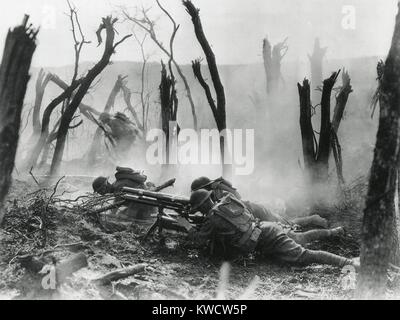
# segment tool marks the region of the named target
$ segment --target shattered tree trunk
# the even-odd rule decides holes
[[[317,155],[316,182],[323,183],[327,182],[328,178],[329,166],[329,159],[331,148],[331,120],[330,116],[331,112],[331,93],[339,73],[334,72],[330,78],[324,80],[323,85],[323,89],[321,101],[321,124]]]
[[[161,114],[161,126],[166,138],[165,142],[166,146],[166,160],[167,166],[171,165],[173,160],[170,155],[170,149],[172,141],[169,140],[170,136],[174,134],[179,134],[177,132],[171,133],[170,132],[171,129],[170,124],[171,121],[177,121],[178,100],[176,94],[175,85],[173,80],[167,73],[165,65],[162,63],[161,79],[160,88],[159,86],[160,92]]]
[[[380,117],[374,156],[370,176],[369,187],[364,214],[362,233],[361,260],[361,270],[358,285],[358,294],[360,298],[378,299],[384,296],[387,285],[387,272],[390,260],[399,262],[398,251],[399,243],[395,243],[397,239],[396,216],[394,208],[395,191],[397,187],[397,175],[399,166],[400,130],[400,68],[400,10],[397,15],[395,28],[391,46],[386,62],[382,82],[380,97]]]
[[[302,142],[302,146],[304,166],[306,173],[307,177],[310,181],[308,182],[312,183],[315,163],[316,157],[315,145],[314,141],[315,139],[314,132],[311,119],[312,119],[312,114],[311,112],[312,108],[310,94],[310,85],[308,80],[304,78],[302,86],[299,82],[298,84],[298,88],[300,100],[300,127]]]
[[[216,105],[212,96],[210,88],[204,79],[201,72],[201,66],[199,60],[193,62],[192,65],[195,76],[204,90],[218,128],[220,135],[220,144],[221,160],[223,171],[223,176],[228,179],[230,179],[232,175],[232,166],[225,163],[225,158],[230,157],[226,152],[225,132],[227,127],[226,120],[226,100],[224,88],[219,75],[216,59],[211,47],[204,33],[199,13],[200,10],[196,8],[190,0],[186,0],[182,2],[191,17],[195,32],[196,37],[201,46],[206,58],[209,70],[216,95]]]
[[[112,108],[114,107],[116,98],[119,92],[122,90],[124,78],[120,75],[119,75],[114,85],[106,103],[103,113],[109,114]],[[88,163],[89,165],[93,165],[101,148],[101,140],[103,131],[99,126],[96,130],[90,150],[88,156]]]
[[[30,26],[27,26],[29,17],[25,16],[22,25],[9,32],[6,39],[0,70],[0,226],[3,218],[2,208],[2,204],[11,184],[12,175],[19,138],[19,133],[23,104],[29,78],[29,71],[33,55],[36,48],[36,39],[37,31],[32,30]]]
[[[342,157],[341,148],[338,137],[338,132],[341,121],[342,120],[349,96],[353,91],[351,84],[351,80],[348,72],[344,69],[342,73],[342,86],[339,93],[336,98],[336,104],[332,120],[332,132],[331,147],[333,152],[336,165],[337,173],[338,180],[341,185],[345,184],[343,173],[343,164]]]
[[[311,71],[311,85],[313,89],[313,99],[315,100],[317,97],[317,91],[315,90],[317,87],[322,85],[323,77],[323,60],[326,54],[327,48],[323,48],[321,47],[319,38],[316,38],[314,43],[314,47],[312,55],[308,55],[309,61],[310,59]]]
[[[271,95],[277,92],[279,87],[279,83],[282,78],[281,68],[281,64],[282,60],[286,54],[288,49],[286,43],[286,39],[272,47],[272,46],[266,37],[263,41],[263,54],[264,66],[266,77],[266,90],[268,95]]]
[[[52,75],[49,73],[46,74],[43,69],[41,69],[38,76],[35,87],[36,93],[32,116],[33,131],[33,135],[34,137],[38,137],[39,136],[41,132],[40,113],[42,103],[45,91],[46,88],[51,79]]]
[[[97,32],[99,43],[100,45],[102,41],[101,36],[101,32],[104,28],[106,31],[106,35],[105,46],[102,58],[97,62],[93,68],[89,70],[87,74],[83,79],[72,100],[63,113],[57,135],[57,140],[50,170],[50,177],[53,177],[58,174],[61,164],[63,156],[70,124],[85,95],[93,82],[102,71],[109,65],[111,57],[114,53],[117,46],[123,42],[127,37],[125,37],[114,45],[115,33],[114,24],[118,21],[110,16],[105,18],[104,18]]]
[[[266,91],[268,95],[273,91],[274,83],[274,77],[272,73],[272,47],[267,38],[266,37],[263,41],[263,54],[264,68],[266,76]]]
[[[303,86],[299,83],[298,88],[300,100],[300,125],[302,140],[304,163],[308,180],[312,185],[317,184],[323,184],[327,182],[329,170],[329,158],[331,149],[332,133],[332,129],[330,117],[330,102],[332,90],[337,78],[339,72],[334,72],[331,77],[324,81],[321,103],[321,121],[319,141],[317,143],[311,121],[312,114],[311,109],[312,107],[311,102],[309,81],[305,79],[303,82]]]

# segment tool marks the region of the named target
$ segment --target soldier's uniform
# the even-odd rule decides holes
[[[113,188],[115,193],[119,193],[123,187],[128,187],[138,189],[142,189],[146,190],[150,189],[146,183],[147,177],[140,172],[133,170],[129,168],[124,168],[118,167],[115,176],[116,180],[113,184]],[[138,220],[146,220],[151,218],[151,215],[157,213],[157,208],[148,205],[135,203],[130,203],[126,208],[121,210],[119,213]]]
[[[192,187],[192,191],[196,191],[202,187],[207,190],[212,191],[211,199],[215,202],[219,202],[224,196],[230,195],[243,202],[249,211],[252,216],[260,221],[270,222],[274,222],[278,223],[287,231],[294,230],[298,229],[299,226],[295,223],[279,215],[274,213],[261,204],[249,201],[243,201],[240,194],[237,190],[231,183],[223,178],[219,178],[219,179],[212,181],[210,179],[208,183],[203,183],[195,181],[193,184],[195,188]],[[205,179],[207,178],[203,177],[197,180]],[[307,220],[311,222],[313,220],[309,218]]]
[[[245,254],[253,252],[257,252],[266,258],[275,258],[284,262],[307,264],[318,263],[335,265],[341,267],[348,264],[353,264],[351,260],[323,251],[315,251],[306,249],[292,239],[288,235],[279,224],[272,222],[257,222],[243,203],[231,195],[227,195],[218,202],[213,208],[207,216],[205,222],[199,231],[191,230],[188,237],[200,244],[204,244],[211,241],[211,245],[219,245],[223,247],[225,251],[238,251]]]
[[[113,193],[117,196],[116,202],[120,201],[118,195],[122,190],[123,187],[128,187],[138,189],[150,190],[155,186],[147,181],[147,177],[140,172],[129,168],[117,167],[115,176],[116,180],[112,185],[107,180],[107,178],[101,177],[95,180],[100,180],[98,183],[94,182],[93,186],[93,190],[102,194]],[[125,216],[130,219],[145,220],[150,219],[151,215],[157,213],[157,209],[152,206],[142,204],[132,203],[126,207],[118,208],[113,211],[121,216]],[[105,186],[99,185],[101,182]],[[103,192],[99,190],[103,188]]]

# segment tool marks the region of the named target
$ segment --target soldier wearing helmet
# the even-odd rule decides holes
[[[101,176],[97,178],[93,181],[92,185],[94,192],[104,195],[105,194],[116,193],[120,192],[123,187],[128,187],[140,189],[151,189],[154,185],[154,184],[147,182],[147,177],[142,172],[134,170],[130,168],[117,167],[115,175],[116,180],[112,185],[107,178]]]
[[[210,178],[204,176],[199,178],[195,179],[191,185],[191,191],[193,192],[202,189],[212,191],[212,197],[213,201],[217,201],[224,197],[227,194],[231,194],[240,200],[241,196],[228,180],[221,177],[215,180],[211,180]]]
[[[206,220],[199,230],[195,230],[189,222],[183,218],[178,218],[178,223],[185,228],[189,233],[189,237],[197,243],[202,245],[211,242],[211,246],[215,248],[216,244],[222,245],[227,253],[236,252],[247,254],[257,252],[263,257],[272,257],[283,262],[297,263],[306,265],[314,263],[327,264],[342,267],[346,265],[356,265],[352,260],[323,251],[315,251],[306,249],[301,245],[307,243],[313,240],[336,236],[342,233],[344,229],[340,228],[328,230],[316,230],[305,233],[294,234],[285,232],[279,224],[272,222],[264,222],[258,223],[250,213],[246,206],[242,202],[231,195],[227,195],[218,202],[215,203],[212,199],[212,191],[201,189],[192,193],[190,200],[193,210],[202,212],[206,216]]]
[[[242,201],[249,211],[252,216],[260,221],[274,222],[279,223],[290,228],[296,229],[297,226],[304,227],[312,225],[320,227],[327,228],[328,224],[326,220],[317,215],[306,217],[296,218],[289,220],[273,212],[261,204],[250,201],[243,201],[241,196],[237,189],[233,187],[232,183],[221,177],[215,180],[212,180],[207,177],[203,176],[194,180],[191,185],[191,190],[192,192],[203,189],[211,191],[211,199],[215,202],[217,202],[227,195],[231,195],[237,199]]]
[[[127,187],[139,189],[152,190],[155,186],[153,183],[147,182],[147,177],[142,172],[134,170],[130,168],[117,167],[117,171],[115,175],[116,181],[111,184],[106,177],[98,177],[92,182],[93,191],[102,195],[109,194],[117,194],[121,191],[123,187]],[[142,204],[132,204],[125,208],[119,210],[119,214],[132,218],[143,220],[149,219],[152,213],[156,213],[156,209],[150,206]],[[117,202],[120,199],[116,199]]]

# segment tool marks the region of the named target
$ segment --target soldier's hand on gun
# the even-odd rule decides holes
[[[193,227],[188,220],[182,217],[179,217],[176,219],[178,224],[183,227],[188,231],[193,228]]]

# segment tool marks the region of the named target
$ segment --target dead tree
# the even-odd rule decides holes
[[[264,66],[266,77],[266,90],[268,95],[275,93],[279,87],[279,83],[282,79],[281,68],[281,63],[283,59],[287,53],[288,49],[287,42],[287,38],[283,41],[279,43],[272,47],[267,37],[263,41],[263,54]]]
[[[226,165],[224,160],[227,155],[225,153],[225,131],[227,127],[226,120],[226,100],[224,88],[219,74],[216,59],[211,47],[204,33],[199,13],[200,10],[196,8],[190,0],[186,0],[182,2],[191,17],[197,39],[201,46],[206,58],[209,70],[216,95],[216,104],[213,98],[210,88],[203,76],[201,70],[201,64],[199,59],[192,62],[193,71],[195,76],[204,90],[218,129],[220,136],[220,141],[221,161],[223,165],[223,175],[226,177],[230,177],[232,173],[231,170],[231,166]]]
[[[380,95],[382,80],[384,72],[385,66],[385,62],[384,64],[383,60],[380,60],[377,65],[377,77],[378,85],[376,90],[373,96],[370,107],[372,111],[371,112],[371,119],[373,118],[375,111],[380,99]]]
[[[166,68],[163,62],[161,62],[162,67],[161,76],[161,81],[159,89],[160,91],[161,117],[161,126],[166,138],[165,142],[166,146],[166,161],[167,165],[171,165],[170,150],[170,142],[169,137],[175,134],[178,134],[178,132],[170,132],[170,122],[177,122],[178,101],[175,88],[175,84],[171,76],[167,74]]]
[[[49,136],[50,132],[50,124],[51,116],[54,110],[67,99],[71,97],[73,93],[79,85],[81,80],[75,80],[69,87],[53,100],[49,104],[44,111],[42,118],[41,131],[40,137],[30,152],[27,159],[25,161],[24,168],[25,170],[36,166],[37,162],[42,151],[48,141]]]
[[[33,129],[33,136],[37,137],[38,136],[39,136],[41,131],[40,116],[40,112],[45,90],[50,81],[52,77],[52,73],[45,73],[43,69],[40,69],[36,83],[35,89],[36,91],[35,103],[33,109],[32,117]]]
[[[330,78],[324,80],[321,104],[321,123],[318,143],[316,138],[311,119],[314,111],[311,103],[310,88],[309,81],[305,79],[302,86],[299,82],[298,87],[300,99],[300,125],[302,140],[304,163],[305,168],[310,184],[317,184],[326,183],[328,179],[329,163],[329,159],[332,143],[332,132],[336,132],[332,128],[330,116],[331,112],[330,102],[332,89],[340,72],[334,72]],[[344,107],[342,104],[340,108],[337,106],[337,110]],[[341,118],[333,121],[340,122]],[[337,117],[341,114],[337,111]]]
[[[312,55],[308,55],[309,61],[310,59],[311,69],[311,82],[313,89],[314,89],[321,86],[322,85],[323,77],[323,60],[326,54],[327,48],[328,47],[321,47],[319,38],[316,38],[314,43],[314,47]],[[313,90],[313,92],[317,92],[315,91]]]
[[[361,262],[361,270],[358,285],[358,293],[360,298],[382,298],[386,291],[388,266],[391,261],[398,262],[399,247],[394,203],[399,166],[400,153],[400,71],[398,67],[400,63],[400,3],[391,46],[386,62],[380,90],[380,116],[373,162],[370,173],[369,188],[366,200],[362,231]]]
[[[119,75],[112,89],[105,106],[103,111],[104,112],[102,113],[109,114],[112,108],[114,107],[116,98],[118,94],[122,89],[123,85],[123,81],[127,78],[120,75]],[[90,148],[88,156],[88,163],[89,165],[93,164],[99,152],[101,145],[101,140],[103,131],[99,126],[96,130],[91,147]]]
[[[339,91],[336,97],[336,104],[332,120],[332,129],[331,146],[333,153],[335,161],[336,166],[336,170],[339,183],[343,186],[345,182],[343,174],[343,165],[341,147],[338,136],[338,132],[341,121],[343,118],[344,113],[350,93],[354,91],[350,83],[351,79],[347,71],[343,68],[342,77],[342,86]]]
[[[51,80],[63,89],[63,92],[52,101],[50,103],[46,108],[43,114],[41,128],[40,136],[30,152],[24,162],[24,170],[28,170],[36,165],[39,157],[48,140],[50,131],[49,129],[51,117],[54,110],[61,104],[65,105],[66,101],[69,101],[75,91],[81,83],[81,79],[78,79],[78,73],[80,58],[80,54],[84,46],[85,45],[90,43],[85,38],[78,17],[77,10],[73,8],[69,1],[67,1],[69,8],[69,17],[71,25],[71,29],[74,42],[74,54],[75,52],[74,70],[70,85],[68,85],[55,75],[51,75]]]
[[[11,183],[14,166],[16,152],[18,144],[22,109],[28,82],[30,77],[29,72],[33,55],[36,48],[36,38],[38,31],[32,28],[32,25],[28,25],[29,16],[25,16],[22,25],[10,30],[7,35],[0,70],[0,172],[0,224],[1,224],[3,216],[1,207],[4,199],[8,192]]]
[[[55,176],[59,170],[63,156],[67,136],[70,125],[77,110],[93,82],[102,71],[109,65],[111,57],[115,52],[116,48],[124,41],[132,35],[125,36],[115,44],[115,31],[114,26],[118,19],[109,16],[103,19],[97,31],[98,45],[101,45],[103,41],[101,33],[104,29],[106,32],[105,46],[102,58],[96,63],[94,67],[89,70],[87,74],[82,80],[75,94],[62,115],[60,125],[57,134],[57,140],[53,157],[50,170],[50,176]]]
[[[197,130],[198,128],[198,123],[197,116],[193,99],[190,87],[188,82],[181,68],[175,59],[174,52],[174,44],[175,38],[180,26],[176,22],[172,16],[161,4],[158,0],[156,0],[158,6],[161,10],[168,18],[171,22],[173,29],[169,41],[169,46],[168,48],[159,40],[155,31],[155,21],[151,20],[147,14],[149,10],[142,8],[140,17],[133,17],[125,10],[123,10],[123,14],[125,18],[132,22],[143,30],[149,35],[152,40],[169,59],[168,63],[170,75],[174,79],[174,74],[172,66],[174,66],[182,81],[184,85],[187,96],[191,107],[192,117],[193,117],[194,129]]]

